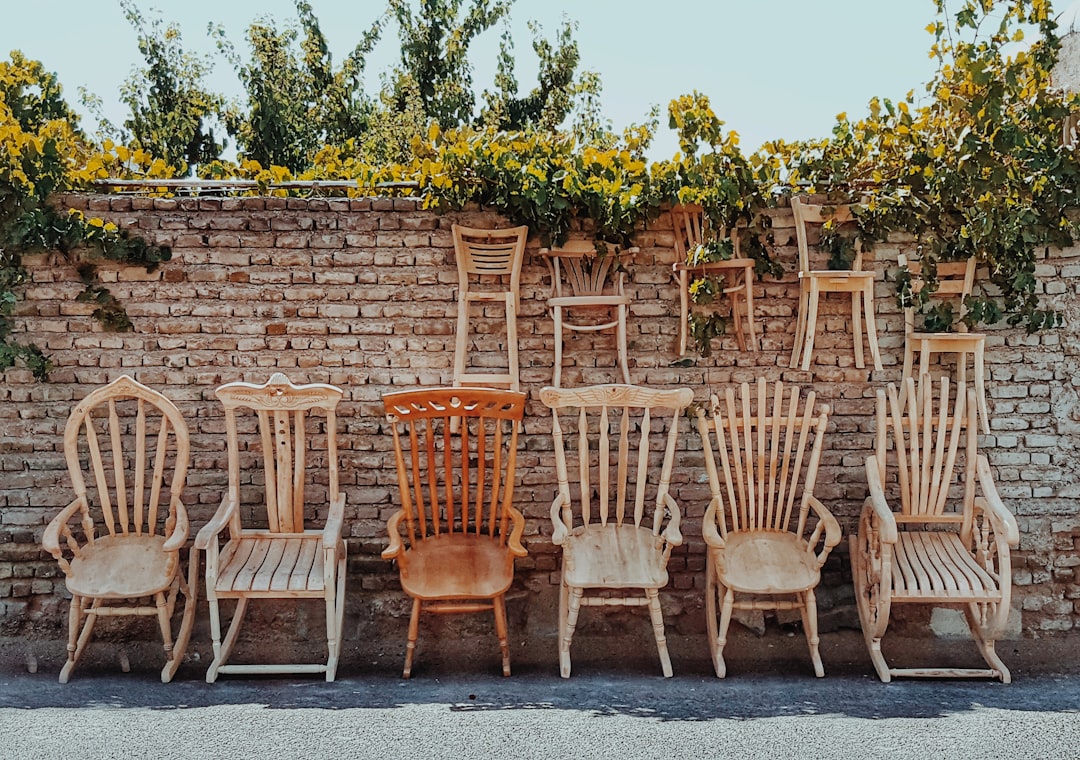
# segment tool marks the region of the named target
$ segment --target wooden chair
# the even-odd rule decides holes
[[[629,385],[596,385],[577,389],[543,388],[540,400],[552,410],[558,493],[551,507],[552,541],[563,549],[559,608],[560,671],[564,679],[571,674],[570,647],[581,606],[648,605],[663,671],[666,678],[672,675],[658,591],[668,584],[667,565],[672,547],[682,544],[679,507],[668,491],[678,437],[678,417],[693,400],[693,390],[656,390]],[[663,448],[662,461],[649,461],[655,439],[665,435],[663,424],[654,425],[654,411],[668,410],[666,444],[655,440],[657,450]],[[568,477],[566,449],[575,447],[579,482],[573,494]],[[559,413],[572,409],[577,431],[571,428],[568,448]],[[642,589],[644,597],[622,596],[629,589]],[[652,515],[646,516],[647,491],[651,492]],[[579,508],[579,524],[575,526],[575,499]],[[603,591],[599,596],[585,596],[586,591]],[[591,447],[590,438],[595,438],[597,446]]]
[[[963,318],[966,311],[965,300],[972,292],[977,261],[972,257],[962,262],[939,262],[936,267],[939,286],[934,295],[959,297],[960,303],[958,332],[917,332],[914,328],[914,303],[909,303],[905,309],[905,345],[902,383],[913,376],[914,353],[918,351],[920,359],[918,376],[928,373],[930,356],[936,353],[957,353],[957,379],[960,386],[966,383],[967,355],[972,354],[974,383],[980,427],[985,434],[990,434],[989,418],[986,400],[984,358],[986,335],[982,333],[969,333]],[[898,265],[910,273],[912,295],[918,294],[924,285],[921,262],[908,262],[906,255],[898,254]]]
[[[555,353],[553,386],[561,387],[564,330],[579,332],[593,332],[615,328],[619,364],[624,382],[630,383],[627,354],[627,315],[631,298],[624,292],[624,273],[619,271],[614,293],[607,293],[607,284],[612,267],[617,262],[617,254],[597,255],[594,243],[588,240],[570,240],[563,247],[542,250],[552,277],[551,296],[546,300],[554,322]],[[613,312],[609,321],[599,323],[595,320],[572,321],[571,314],[580,312],[593,313],[599,311]]]
[[[731,260],[698,264],[689,263],[688,254],[704,241],[704,212],[702,206],[694,204],[674,205],[671,210],[677,259],[673,266],[673,272],[679,281],[680,297],[680,317],[679,354],[684,357],[688,348],[689,289],[691,272],[721,272],[732,278],[732,284],[724,288],[723,293],[728,296],[737,341],[741,351],[746,351],[748,346],[752,352],[758,351],[755,333],[753,280],[755,263],[753,259],[740,256],[739,237],[734,236],[735,254]],[[743,314],[747,323],[746,332],[743,328]]]
[[[343,394],[342,389],[322,384],[294,385],[283,373],[274,373],[263,386],[238,381],[221,386],[215,393],[224,406],[228,453],[228,490],[212,520],[197,534],[196,549],[206,551],[206,578],[214,656],[205,679],[212,684],[220,674],[324,673],[327,681],[334,681],[340,652],[345,594],[346,543],[341,539],[345,496],[339,491],[335,409]],[[325,664],[228,664],[250,601],[254,599],[319,599],[325,602],[328,656]],[[266,514],[265,527],[244,527],[241,513],[249,513],[250,505],[241,505],[241,491],[260,481],[264,482],[263,504],[254,509],[254,515]],[[258,451],[262,466],[262,477],[241,471],[241,450]],[[236,607],[224,641],[221,636],[220,599],[236,599]],[[308,517],[327,515],[322,528],[304,528]],[[307,489],[309,449],[315,464],[311,487]],[[322,425],[316,425],[311,413],[320,409],[326,417]],[[325,437],[325,450],[312,447],[314,436]],[[228,539],[220,546],[220,534],[227,529]]]
[[[527,554],[520,541],[525,519],[513,506],[518,430],[524,415],[525,393],[471,387],[426,389],[386,394],[383,398],[386,416],[393,432],[395,460],[402,508],[388,520],[389,544],[381,556],[397,560],[403,590],[413,599],[403,677],[410,677],[421,613],[452,614],[493,610],[505,676],[511,675],[504,596],[513,581],[514,560]]]
[[[177,408],[164,396],[125,375],[90,393],[73,410],[65,427],[64,450],[75,499],[47,525],[42,545],[59,563],[72,596],[69,619],[68,656],[58,679],[65,684],[86,648],[98,618],[110,616],[156,616],[162,634],[167,662],[161,673],[162,682],[170,682],[183,658],[190,636],[196,606],[198,561],[189,562],[189,580],[184,581],[179,553],[188,538],[188,519],[181,497],[189,461],[189,436],[187,427]],[[185,595],[183,618],[174,643],[170,621],[179,592]],[[81,543],[72,531],[70,521],[77,515],[83,535]]]
[[[978,454],[974,391],[958,386],[954,409],[949,413],[949,378],[941,378],[936,388],[925,374],[917,390],[913,379],[908,377],[901,391],[909,398],[901,403],[895,385],[888,386],[888,413],[884,389],[877,392],[877,432],[876,455],[867,459],[865,466],[870,492],[860,518],[858,534],[851,537],[851,561],[861,625],[876,672],[884,683],[898,676],[997,677],[1008,684],[1011,675],[995,652],[995,641],[1002,635],[1010,610],[1011,580],[1011,549],[1019,545],[1017,522],[999,498],[986,456]],[[893,605],[910,604],[960,607],[965,611],[975,642],[990,669],[924,668],[890,668],[880,649]],[[888,490],[888,437],[892,432],[896,485]],[[963,474],[957,474],[962,443]]]
[[[825,675],[819,652],[815,590],[819,583],[821,567],[841,538],[840,525],[827,508],[813,495],[829,411],[826,405],[816,405],[813,390],[802,401],[798,387],[790,387],[785,405],[783,383],[776,382],[770,398],[765,378],[758,378],[755,395],[747,382],[741,385],[739,399],[729,387],[723,401],[713,394],[710,411],[698,408],[697,419],[712,498],[703,521],[703,534],[708,547],[706,566],[706,614],[710,648],[717,677],[727,675],[723,654],[733,610],[800,610],[816,676]],[[722,465],[718,472],[714,456],[714,440]],[[721,606],[718,626],[717,601]]]
[[[452,229],[459,280],[457,322],[455,341],[454,386],[483,385],[505,386],[514,391],[520,390],[516,316],[519,308],[520,274],[528,232],[527,226],[498,230],[470,228],[454,224]],[[467,348],[469,340],[469,308],[471,303],[498,303],[504,305],[506,317],[508,368],[505,373],[480,372],[467,370]],[[495,277],[504,282],[500,290],[480,289]],[[472,283],[470,277],[482,278]]]
[[[791,207],[794,215],[799,261],[800,301],[796,332],[790,366],[809,372],[817,326],[818,303],[821,295],[827,293],[850,293],[855,363],[857,368],[865,367],[862,340],[862,320],[865,312],[867,338],[875,370],[882,371],[882,365],[877,338],[874,308],[874,272],[862,270],[862,247],[856,241],[856,256],[851,270],[815,270],[810,265],[807,224],[823,224],[831,220],[838,224],[853,220],[852,205],[831,205],[811,204],[798,196],[791,198]]]

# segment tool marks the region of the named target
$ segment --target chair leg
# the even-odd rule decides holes
[[[336,569],[336,591],[333,605],[327,605],[328,651],[327,669],[325,676],[327,682],[334,682],[342,646],[343,618],[345,602],[345,582],[347,545],[343,542],[339,550]],[[331,620],[333,621],[331,630]]]
[[[164,649],[167,660],[171,661],[174,655],[168,599],[167,598],[165,592],[158,592],[155,596],[155,600],[157,611],[157,617],[163,640]]]
[[[518,295],[514,293],[508,293],[506,304],[508,363],[508,369],[510,376],[510,391],[520,391],[520,377],[518,351],[518,338],[516,317],[518,309],[517,299]]]
[[[736,340],[740,351],[744,352],[747,350],[747,346],[743,323],[740,315],[739,300],[740,296],[739,292],[731,292],[729,296],[731,316],[731,322],[734,327]]]
[[[803,356],[801,366],[801,371],[809,371],[813,353],[814,342],[817,326],[817,316],[819,301],[819,291],[815,284],[811,282],[805,327],[806,333],[804,343]]]
[[[684,268],[679,274],[680,314],[679,337],[679,357],[685,356],[688,345],[688,334],[689,330],[688,321],[689,312],[688,273]]]
[[[570,588],[564,584],[562,586],[560,604],[560,618],[562,622],[560,634],[560,675],[564,678],[569,678],[571,671],[570,647],[576,626],[584,590],[580,588]],[[562,614],[565,603],[565,616]]]
[[[617,336],[619,360],[621,366],[623,379],[626,384],[630,384],[631,382],[628,366],[627,337],[627,307],[624,303],[617,306],[618,315]]]
[[[880,579],[872,585],[867,578],[865,563],[863,533],[868,527],[863,523],[858,534],[852,534],[849,538],[849,549],[856,600],[860,619],[860,624],[871,660],[879,679],[886,683],[891,682],[891,671],[881,651],[882,637],[887,627],[890,606],[887,602],[888,589]]]
[[[990,434],[989,417],[987,406],[985,383],[984,348],[984,341],[980,340],[976,344],[974,352],[974,373],[976,397],[982,432],[986,435]]]
[[[59,683],[67,683],[78,659],[78,655],[81,654],[79,644],[83,621],[86,598],[73,595],[69,612],[69,635],[67,647],[67,660],[60,673],[59,678]],[[95,616],[91,616],[87,623],[88,627],[92,626]]]
[[[906,380],[912,376],[914,353],[914,341],[910,335],[906,335],[905,338],[903,364],[900,387],[901,406],[906,398],[906,392],[903,390],[906,384]]]
[[[749,343],[751,352],[758,352],[757,340],[755,332],[754,313],[753,269],[751,268],[744,272],[745,303],[747,326],[747,331],[749,338]]]
[[[717,606],[719,589],[715,577],[715,572],[711,550],[707,553],[706,568],[705,608],[707,635],[711,658],[715,669],[719,676],[721,668],[718,658],[718,622],[717,617],[718,611]]]
[[[422,610],[422,602],[418,599],[414,599],[410,619],[408,634],[405,663],[403,670],[403,678],[410,678],[415,650],[418,637],[418,631],[420,615]]]
[[[875,370],[882,371],[883,367],[877,336],[873,284],[872,281],[868,288],[863,291],[863,307],[867,340]]]
[[[173,652],[173,658],[166,663],[161,673],[162,682],[167,683],[171,681],[184,658],[193,626],[197,604],[197,594],[199,570],[199,564],[196,551],[192,550],[189,560],[188,577],[187,582],[180,576],[180,591],[184,597],[184,611]]]
[[[723,651],[726,645],[727,634],[732,617],[734,602],[734,594],[732,589],[725,586],[719,585],[723,592],[723,597],[721,608],[720,622],[716,640],[716,652],[714,656],[714,666],[718,678],[724,678],[726,674],[726,664],[723,658]]]
[[[851,294],[852,327],[855,367],[861,369],[865,367],[865,361],[863,349],[862,332],[862,312],[860,304],[860,292],[854,290]]]
[[[801,609],[804,630],[807,640],[815,674],[819,678],[824,676],[824,670],[819,651],[819,639],[817,621],[816,596],[812,589],[799,595],[802,604]]]
[[[798,312],[796,316],[796,330],[792,353],[789,365],[792,369],[798,367],[801,360],[801,351],[805,337],[805,322],[807,318],[808,298],[808,283],[804,280],[800,280],[800,288]]]
[[[493,600],[493,608],[494,612],[496,633],[499,641],[502,658],[502,667],[504,676],[510,676],[511,672],[510,667],[510,655],[507,630],[507,623],[505,607],[505,600],[504,596],[500,595]]]
[[[553,386],[557,388],[561,387],[562,362],[563,350],[563,335],[562,312],[561,307],[555,306],[552,311],[553,316],[554,338],[554,359]]]
[[[650,615],[662,668],[663,675],[668,678],[672,677],[672,668],[667,646],[662,613],[657,589],[645,589],[649,604]]]
[[[995,638],[987,634],[987,627],[982,623],[977,604],[970,604],[965,607],[965,614],[974,640],[983,658],[992,670],[996,671],[1001,681],[1006,684],[1011,683],[1011,673],[995,651]]]
[[[215,657],[207,672],[206,679],[208,683],[215,683],[221,667],[224,666],[230,656],[235,645],[248,604],[248,599],[240,596],[237,600],[237,605],[223,641],[220,641],[220,612],[214,608],[219,605],[219,600],[215,599],[211,600],[211,623]]]

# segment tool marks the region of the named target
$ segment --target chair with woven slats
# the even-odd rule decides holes
[[[228,452],[228,490],[216,514],[197,536],[195,548],[206,552],[206,578],[214,656],[205,678],[212,684],[220,674],[323,673],[327,681],[334,681],[340,652],[344,605],[346,548],[342,533],[345,496],[339,491],[335,410],[344,392],[339,388],[322,384],[294,385],[283,373],[275,373],[266,384],[228,383],[215,391],[224,407]],[[254,599],[324,600],[328,656],[325,663],[261,664],[228,664],[250,601]],[[262,464],[263,504],[254,513],[266,512],[266,526],[244,527],[242,518],[249,508],[241,503],[243,484],[260,480],[241,468],[241,452],[257,451]],[[222,641],[220,600],[236,599],[236,607],[227,632]],[[327,515],[322,528],[306,528],[316,515]],[[223,530],[229,534],[223,546],[219,541]]]
[[[995,651],[995,642],[1002,636],[1010,614],[1011,586],[1011,551],[1019,542],[1018,525],[997,492],[987,457],[978,453],[975,391],[960,384],[951,402],[949,378],[943,377],[936,384],[925,374],[918,385],[909,377],[900,390],[908,397],[903,403],[894,384],[877,392],[877,453],[865,461],[870,494],[861,513],[858,534],[852,536],[850,554],[861,625],[875,670],[883,682],[899,676],[930,677],[993,677],[1009,683],[1011,674]],[[963,608],[976,644],[989,668],[922,667],[890,668],[882,651],[882,640],[888,626],[891,608],[899,603]]]

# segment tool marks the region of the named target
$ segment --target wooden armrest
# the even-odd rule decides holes
[[[387,560],[404,557],[405,550],[400,535],[400,524],[406,515],[405,510],[402,509],[395,513],[388,522],[387,526],[390,542],[387,548],[383,550],[381,554],[382,558]]]
[[[723,507],[720,496],[714,496],[711,500],[704,516],[702,525],[703,531],[703,537],[709,547],[714,548],[722,548],[727,544],[717,528],[716,519],[717,511]]]
[[[988,460],[985,455],[977,455],[977,474],[983,495],[976,503],[985,511],[997,531],[1005,534],[1010,547],[1016,547],[1019,543],[1019,532],[1015,518],[1002,501],[997,491]]]
[[[668,524],[661,534],[670,545],[675,546],[680,546],[683,542],[683,537],[679,529],[680,521],[680,511],[676,501],[670,494],[664,493],[664,504],[670,510],[671,514]]]
[[[186,510],[178,495],[174,500],[171,508],[175,517],[175,524],[172,533],[167,539],[162,548],[166,552],[178,551],[186,543],[189,533],[189,522]]]
[[[833,548],[839,544],[842,538],[842,532],[839,524],[837,520],[821,501],[812,495],[807,497],[808,504],[818,517],[820,522],[824,524],[825,528],[825,548],[819,556],[822,560],[827,556],[828,552]]]
[[[561,494],[554,499],[550,510],[550,514],[553,526],[552,542],[556,545],[561,545],[569,535],[570,531],[568,526],[563,523],[561,517],[561,510],[566,502]]]
[[[212,542],[225,527],[238,509],[238,503],[226,495],[223,499],[216,513],[206,525],[198,532],[195,541],[194,548],[200,550],[207,550]]]
[[[897,527],[895,517],[885,498],[883,485],[876,457],[870,457],[866,459],[865,468],[870,494],[865,503],[873,509],[879,522],[880,541],[894,545],[898,539]]]
[[[71,518],[75,513],[86,508],[85,497],[78,497],[50,521],[43,535],[42,542],[43,548],[53,556],[58,558],[61,554],[60,542],[60,530]]]
[[[522,557],[526,556],[528,552],[521,543],[521,539],[525,526],[525,520],[521,512],[510,505],[508,508],[508,513],[513,523],[511,532],[507,542],[507,546],[511,553],[516,557]]]
[[[338,499],[331,503],[328,518],[322,533],[322,542],[325,549],[336,549],[341,541],[343,526],[345,498],[345,494],[339,494]]]

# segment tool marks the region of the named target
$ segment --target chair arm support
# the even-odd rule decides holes
[[[892,511],[889,507],[884,494],[884,489],[876,457],[872,456],[866,459],[865,468],[870,494],[865,503],[873,509],[879,524],[878,528],[880,540],[885,543],[894,544],[898,541],[898,535],[896,521]]]
[[[510,552],[516,557],[522,557],[526,556],[528,552],[522,544],[521,539],[525,526],[525,520],[521,512],[515,508],[510,506],[507,511],[512,521],[512,525],[511,532],[507,541],[507,546]]]
[[[1004,534],[1010,547],[1016,548],[1019,543],[1019,532],[1015,518],[1004,504],[997,491],[988,460],[985,455],[977,455],[977,474],[984,498],[977,502],[984,510],[989,517],[996,531]]]
[[[59,559],[63,555],[60,546],[60,530],[71,518],[77,512],[86,508],[85,499],[79,496],[49,522],[42,539],[43,548],[55,558]]]
[[[723,548],[726,544],[725,540],[718,530],[717,527],[716,517],[718,510],[722,508],[721,500],[719,496],[714,496],[707,507],[706,512],[703,518],[702,527],[703,537],[709,547],[714,548]]]
[[[178,551],[186,543],[189,533],[189,521],[186,510],[178,495],[173,501],[171,508],[175,518],[175,524],[172,533],[167,539],[165,543],[162,547],[163,551],[168,552]]]
[[[207,550],[218,535],[226,526],[238,509],[238,503],[225,495],[216,513],[206,525],[197,534],[194,547],[199,550]]]
[[[338,499],[331,503],[327,521],[322,532],[322,542],[325,549],[336,549],[341,541],[342,535],[344,514],[345,494],[339,494]]]
[[[383,559],[391,560],[396,558],[403,559],[405,552],[404,545],[400,536],[400,524],[404,519],[406,515],[405,510],[398,510],[389,520],[387,526],[390,542],[387,548],[382,551],[381,555]]]
[[[661,535],[662,535],[670,546],[680,546],[683,542],[683,537],[680,531],[680,511],[677,503],[670,494],[664,493],[664,503],[670,512],[670,518],[668,523]]]
[[[552,542],[556,545],[561,545],[569,535],[570,531],[568,526],[563,523],[561,517],[561,511],[565,503],[564,497],[559,493],[553,501],[550,511],[550,514],[553,526]]]
[[[819,499],[811,495],[807,497],[807,503],[817,516],[819,520],[819,525],[823,525],[825,530],[824,547],[818,555],[819,563],[823,563],[832,549],[839,544],[842,538],[842,532],[838,521]]]

